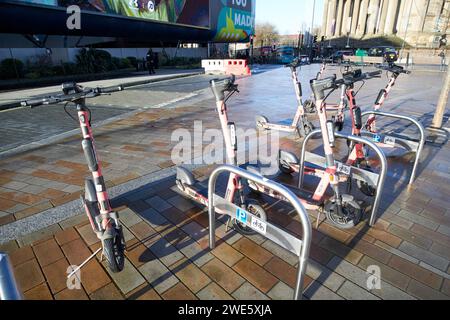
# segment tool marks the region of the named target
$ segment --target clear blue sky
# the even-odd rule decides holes
[[[303,24],[305,24],[306,32],[310,28],[312,20],[313,4],[314,0],[279,0],[275,1],[267,0],[256,0],[256,22],[270,22],[276,26],[280,34],[297,34],[301,29]],[[314,22],[315,26],[321,26],[323,11],[324,0],[316,0],[315,20]]]

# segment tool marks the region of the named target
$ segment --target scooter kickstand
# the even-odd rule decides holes
[[[319,228],[320,218],[321,214],[321,210],[318,210],[316,223],[316,230],[320,229]]]
[[[232,220],[230,216],[227,220],[227,222],[225,226],[225,230],[226,234],[231,228],[230,225],[231,220]]]
[[[90,256],[81,264],[70,273],[67,277],[68,280],[70,278],[75,274],[85,265],[93,258],[102,250],[102,247],[101,247]],[[103,260],[103,255],[102,253],[100,262],[101,261]]]

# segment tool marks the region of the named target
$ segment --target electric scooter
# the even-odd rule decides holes
[[[307,118],[305,110],[303,105],[302,94],[302,87],[300,82],[298,78],[297,70],[301,65],[301,61],[298,59],[296,59],[291,63],[284,66],[291,69],[292,80],[294,85],[298,106],[297,111],[293,120],[291,124],[287,125],[280,123],[270,123],[267,117],[263,116],[256,116],[256,127],[259,129],[272,130],[276,130],[290,133],[297,132],[300,138],[306,136],[314,130],[314,126]]]
[[[356,82],[366,80],[380,75],[382,71],[378,71],[362,74],[360,69],[347,72],[344,75],[345,82],[342,88],[345,94],[346,98],[350,103],[350,111],[352,123],[352,135],[361,136],[361,130],[363,127],[361,115],[361,110],[356,103],[356,93],[354,90],[354,85]],[[387,65],[380,65],[376,67],[393,73],[386,88],[381,90],[374,105],[375,110],[379,110],[383,104],[389,93],[394,85],[396,80],[401,73],[409,74],[409,71],[405,71],[402,67],[391,64]],[[367,155],[362,144],[352,143],[349,146],[349,156],[346,165],[358,167],[368,171],[372,171],[367,159]],[[298,158],[291,153],[284,151],[280,151],[280,169],[283,173],[290,174],[294,172],[299,173]],[[359,190],[364,194],[371,197],[375,196],[376,190],[374,187],[363,181],[357,179],[356,183]],[[366,129],[373,133],[376,133],[374,124],[375,120],[375,116],[371,116],[365,125]],[[319,169],[306,167],[305,174],[314,175],[321,174]],[[342,131],[342,120],[336,120],[339,125],[335,125],[338,131]],[[343,119],[343,110],[340,110],[337,116],[339,119]]]
[[[292,191],[295,193],[306,209],[318,211],[319,215],[324,211],[331,224],[343,229],[348,229],[354,227],[360,222],[362,215],[362,210],[360,206],[351,195],[341,193],[339,186],[342,177],[345,173],[338,172],[333,153],[333,149],[335,146],[335,129],[333,121],[327,119],[327,113],[325,101],[332,92],[342,85],[343,80],[336,80],[336,75],[322,80],[311,79],[311,86],[315,99],[316,106],[321,106],[317,109],[322,135],[323,145],[327,163],[326,169],[320,176],[320,181],[317,187],[313,193],[303,189],[287,186]],[[249,187],[254,191],[282,200],[287,201],[283,197],[275,192],[253,182],[249,181]],[[325,193],[329,186],[331,186],[334,196],[330,199],[325,199]],[[247,170],[260,175],[259,169],[251,167]],[[333,90],[326,95],[325,91]]]
[[[340,99],[338,104],[327,104],[327,111],[338,111],[347,107],[347,104],[345,100],[345,96],[344,92],[341,92]],[[307,114],[314,114],[317,112],[313,94],[311,94],[311,97],[304,102],[304,109]],[[317,73],[316,80],[320,80],[323,76],[326,69],[326,67],[327,63],[331,63],[333,61],[330,59],[323,59],[322,62],[321,67],[319,72]],[[336,123],[337,126],[340,123]]]
[[[83,138],[82,143],[82,147],[92,178],[85,181],[85,196],[81,196],[82,204],[88,217],[93,230],[101,241],[102,245],[102,252],[107,261],[110,270],[115,273],[122,271],[124,267],[125,258],[124,260],[125,241],[120,222],[118,213],[112,209],[106,186],[102,172],[101,163],[98,155],[96,151],[93,133],[91,123],[91,113],[89,109],[86,105],[86,99],[124,90],[122,86],[107,88],[85,88],[75,83],[63,83],[62,88],[63,94],[43,98],[33,99],[21,102],[21,107],[35,107],[66,102],[64,109],[71,118],[79,122]],[[78,119],[76,119],[68,112],[66,108],[69,103],[75,104],[78,114]]]
[[[213,80],[210,82],[211,88],[216,99],[216,106],[220,121],[226,147],[227,163],[231,165],[237,166],[237,145],[236,128],[235,123],[229,122],[226,103],[231,96],[238,91],[238,86],[235,82],[235,77],[233,77],[223,80]],[[240,177],[234,174],[230,174],[225,195],[225,199],[234,203],[258,217],[263,221],[267,220],[267,216],[263,208],[258,204],[256,200],[247,199],[245,195],[243,184]],[[183,167],[177,167],[176,184],[178,188],[184,196],[206,207],[208,206],[207,190],[203,190],[190,171]],[[231,220],[236,231],[245,235],[251,235],[256,233],[255,231],[241,223],[236,219],[229,218],[226,226],[228,231]],[[220,209],[216,208],[217,213],[221,214]]]
[[[410,74],[410,71],[404,69],[404,68],[393,63],[390,63],[386,65],[378,65],[377,68],[384,70],[391,73],[391,76],[389,82],[385,88],[380,91],[378,96],[375,102],[374,109],[376,111],[380,110],[393,87],[394,87],[397,79],[401,74]],[[365,124],[365,129],[372,133],[377,133],[376,126],[376,115],[371,115]]]

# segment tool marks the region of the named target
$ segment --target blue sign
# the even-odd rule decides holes
[[[376,134],[373,135],[373,140],[378,143],[380,143],[382,139],[382,137],[380,135]]]
[[[247,224],[247,214],[245,210],[238,208],[236,212],[236,220],[244,224]]]

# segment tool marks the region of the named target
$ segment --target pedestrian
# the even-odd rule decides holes
[[[445,71],[446,63],[446,58],[444,50],[442,50],[439,55],[440,58],[441,56],[441,60],[440,71]]]
[[[152,49],[149,49],[149,50],[146,57],[148,69],[149,70],[149,74],[152,75],[156,73],[154,69],[154,55]]]

